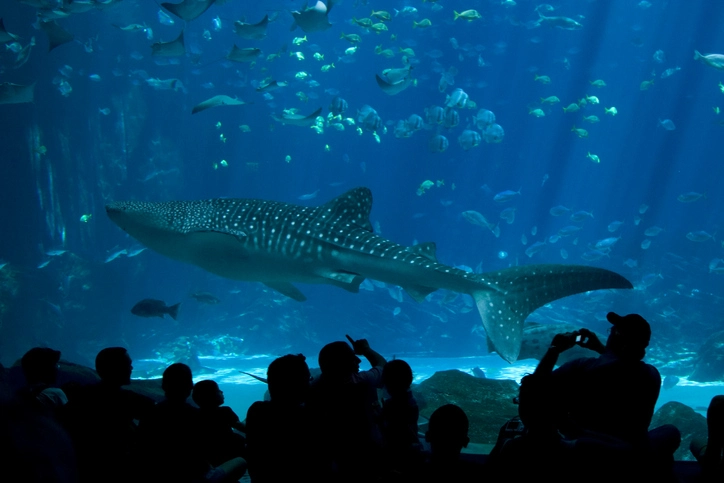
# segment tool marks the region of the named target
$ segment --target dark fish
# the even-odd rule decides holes
[[[252,62],[261,54],[261,50],[257,48],[240,48],[234,45],[231,51],[225,58],[230,61],[235,62],[243,63],[244,62]]]
[[[266,35],[266,31],[269,20],[268,14],[259,22],[255,24],[251,24],[240,21],[234,21],[234,32],[241,37],[246,39],[257,40],[263,39]]]
[[[161,6],[180,18],[186,21],[192,20],[198,17],[202,14],[213,4],[215,0],[183,0],[182,2],[177,4],[167,3],[162,3]]]
[[[176,40],[168,42],[157,42],[151,45],[153,56],[164,57],[176,57],[185,55],[184,34],[183,29]]]
[[[220,299],[210,293],[206,292],[198,292],[191,294],[191,297],[199,302],[212,305],[220,303]]]
[[[477,378],[485,379],[486,378],[485,374],[483,370],[476,366],[472,370],[472,374]]]
[[[242,105],[247,104],[243,101],[224,95],[217,95],[198,104],[192,109],[192,114],[195,114],[201,111],[211,108],[221,106],[231,106]]]
[[[272,118],[277,121],[283,124],[287,124],[299,126],[306,127],[312,126],[316,122],[316,118],[321,114],[322,108],[319,108],[310,115],[306,116],[299,114],[289,114],[285,113],[279,116],[272,114]]]
[[[131,309],[131,313],[140,317],[159,317],[164,318],[164,314],[168,314],[172,319],[177,320],[178,311],[180,303],[171,306],[167,306],[164,301],[153,299],[144,299],[133,305],[135,306]]]
[[[259,87],[255,88],[257,92],[266,92],[287,86],[287,82],[283,81],[278,81],[270,79],[266,79],[260,83]]]
[[[666,390],[671,389],[677,385],[680,380],[679,377],[673,375],[669,375],[664,378],[663,383],[663,388]]]
[[[348,109],[348,105],[347,101],[342,98],[336,95],[332,100],[329,106],[330,112],[335,116],[343,114]]]

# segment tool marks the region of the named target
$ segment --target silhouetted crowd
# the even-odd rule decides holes
[[[557,335],[533,374],[523,377],[517,400],[520,414],[502,426],[497,442],[483,466],[461,457],[461,451],[469,444],[467,415],[459,406],[449,403],[433,411],[423,436],[418,429],[419,409],[410,389],[413,379],[411,367],[404,360],[387,361],[363,339],[328,343],[319,353],[320,376],[312,378],[305,356],[289,354],[274,360],[267,370],[268,397],[251,405],[243,422],[227,405],[218,384],[210,379],[193,384],[191,368],[181,363],[172,364],[163,372],[162,387],[166,399],[156,404],[152,399],[122,387],[130,384],[133,363],[125,348],[111,347],[99,351],[95,363],[100,383],[55,387],[60,352],[47,348],[31,348],[20,361],[27,384],[15,394],[3,394],[0,427],[6,462],[0,475],[1,481],[94,482],[235,482],[247,473],[253,483],[304,481],[337,482],[375,482],[560,481],[676,481],[672,460],[682,438],[672,424],[649,430],[662,381],[657,369],[642,361],[651,335],[650,324],[637,314],[622,316],[609,312],[610,333],[605,345],[588,329]],[[724,396],[715,397],[708,411],[709,440],[692,442],[691,451],[701,463],[703,476],[710,481],[724,481]],[[577,359],[555,368],[559,354],[577,345],[596,351],[599,357]],[[360,371],[360,355],[368,361],[372,369]]]

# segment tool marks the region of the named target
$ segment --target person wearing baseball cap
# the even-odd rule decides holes
[[[556,395],[559,411],[559,429],[567,438],[579,441],[583,459],[595,464],[607,461],[606,456],[615,455],[622,465],[609,467],[615,472],[624,469],[623,461],[637,462],[638,469],[650,476],[653,470],[666,472],[673,470],[673,454],[679,446],[681,437],[679,432],[672,424],[648,431],[661,387],[661,375],[654,366],[643,361],[652,335],[650,324],[639,314],[620,315],[610,311],[605,318],[611,325],[605,346],[595,333],[585,328],[555,336],[548,350],[536,369],[535,374],[548,375],[551,389]],[[585,357],[573,360],[554,370],[559,354],[577,345],[598,353],[598,357]]]

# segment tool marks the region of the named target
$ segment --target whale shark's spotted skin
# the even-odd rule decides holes
[[[440,288],[469,294],[474,298],[491,344],[504,359],[514,362],[519,354],[525,318],[535,309],[561,297],[601,288],[632,288],[630,282],[616,273],[597,268],[572,265],[529,265],[480,274],[470,273],[439,263],[436,258],[434,243],[425,243],[411,247],[401,246],[374,233],[369,220],[373,196],[368,188],[356,188],[319,207],[304,207],[287,203],[252,199],[217,199],[198,201],[146,202],[113,202],[106,207],[109,217],[132,236],[150,248],[171,258],[196,265],[216,274],[230,279],[261,282],[296,300],[303,301],[305,297],[292,282],[331,284],[352,292],[358,292],[360,284],[366,277],[401,286],[417,301],[422,301],[430,293]]]

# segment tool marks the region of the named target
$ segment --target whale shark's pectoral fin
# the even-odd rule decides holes
[[[288,297],[300,302],[306,301],[306,298],[300,290],[290,283],[284,282],[265,282],[264,285]]]
[[[436,292],[437,288],[428,287],[417,285],[406,285],[402,287],[404,291],[413,298],[417,303],[423,302],[429,293]]]
[[[469,293],[474,299],[488,337],[497,353],[508,362],[516,361],[521,348],[525,318],[536,309],[550,302],[567,296],[592,290],[609,288],[632,289],[632,285],[625,277],[608,270],[593,267],[574,265],[533,265],[515,267],[495,272],[485,273],[480,276],[480,281],[487,285]]]

